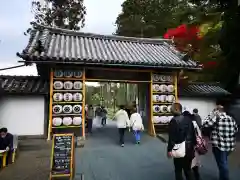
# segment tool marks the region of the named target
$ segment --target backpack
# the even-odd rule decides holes
[[[203,155],[207,153],[208,151],[208,144],[204,138],[202,137],[201,132],[199,127],[195,121],[193,121],[193,123],[196,135],[196,141],[195,150],[197,151],[199,155]]]

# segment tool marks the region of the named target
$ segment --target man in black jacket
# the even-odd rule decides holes
[[[7,128],[1,128],[0,131],[0,150],[6,150],[8,152],[7,155],[7,162],[6,162],[8,165],[9,159],[11,159],[12,152],[13,148],[13,136],[10,132],[9,134]]]
[[[186,113],[182,114],[182,105],[178,103],[174,103],[172,106],[172,112],[174,116],[170,122],[169,127],[169,138],[168,145],[167,149],[169,158],[172,157],[172,153],[171,153],[175,144],[178,144],[183,142],[184,140],[186,143],[186,153],[185,157],[181,158],[174,158],[175,176],[176,180],[183,180],[182,171],[184,171],[185,176],[187,180],[191,180],[193,179],[191,167],[192,160],[194,157],[194,147],[196,143],[196,139],[194,129],[192,122],[192,117],[190,113]]]

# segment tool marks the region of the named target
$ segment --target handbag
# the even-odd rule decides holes
[[[181,158],[185,157],[186,153],[186,140],[182,141],[181,143],[175,144],[171,152],[173,158]],[[178,123],[183,120],[183,116],[181,116],[180,119],[177,120],[176,118],[176,121]]]
[[[175,144],[171,153],[172,153],[172,157],[175,158],[181,158],[185,157],[186,153],[186,141],[181,142],[183,143]]]
[[[197,123],[193,121],[193,123],[192,121],[195,130],[196,138],[196,144],[195,149],[198,153],[199,155],[203,155],[207,153],[208,151],[208,144],[204,138],[202,137],[200,129],[197,124]]]

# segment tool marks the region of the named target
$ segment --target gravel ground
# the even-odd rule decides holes
[[[51,149],[50,147],[46,142],[46,140],[24,140],[20,142],[21,146],[22,147],[19,148],[23,150],[19,151],[18,156],[15,163],[10,165],[6,168],[3,169],[0,173],[0,179],[3,180],[47,180],[48,178],[50,163],[49,165],[50,159],[50,153]]]

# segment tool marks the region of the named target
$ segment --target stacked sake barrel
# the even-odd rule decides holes
[[[59,128],[80,127],[82,124],[82,119],[83,99],[83,95],[82,91],[83,87],[83,71],[77,70],[55,70],[54,73],[53,82],[53,86],[52,109],[52,128]]]
[[[170,75],[154,74],[153,73],[152,82],[152,98],[153,102],[152,103],[153,107],[152,113],[153,111],[153,120],[154,126],[168,125],[172,118],[171,107],[173,103],[174,103],[176,99],[175,94],[175,89],[174,76]]]

